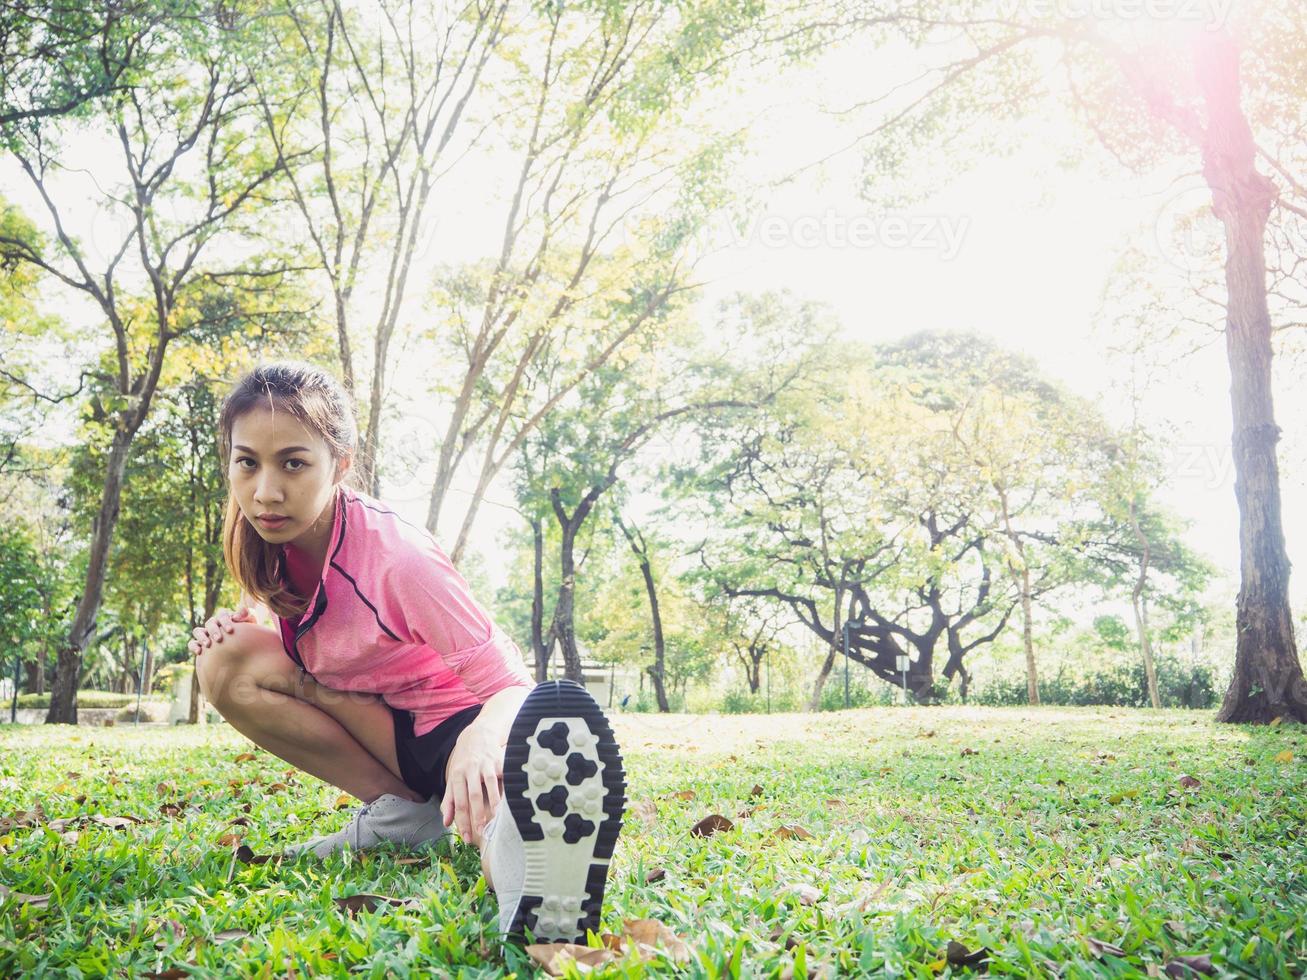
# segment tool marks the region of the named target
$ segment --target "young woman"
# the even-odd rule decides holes
[[[539,940],[583,941],[586,930],[598,928],[609,859],[620,829],[625,785],[620,755],[605,717],[583,688],[563,681],[533,686],[517,647],[493,622],[431,536],[377,500],[347,485],[356,444],[356,426],[344,390],[328,373],[304,363],[270,363],[242,377],[223,403],[217,435],[230,489],[223,532],[227,568],[243,592],[238,610],[219,613],[195,631],[190,645],[203,693],[233,727],[281,759],[354,795],[363,803],[343,829],[288,850],[324,857],[342,848],[367,848],[386,841],[411,846],[435,840],[452,828],[481,849],[483,870],[500,903],[500,931],[520,938],[528,929]]]

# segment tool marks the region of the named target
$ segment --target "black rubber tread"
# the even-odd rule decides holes
[[[598,930],[608,868],[621,828],[626,800],[626,783],[620,753],[610,725],[599,706],[584,688],[570,681],[544,681],[534,688],[522,705],[512,726],[505,752],[504,787],[510,812],[524,842],[545,840],[544,829],[536,823],[529,793],[529,738],[534,735],[541,719],[548,717],[582,718],[596,739],[596,752],[604,766],[601,780],[604,788],[603,817],[598,827],[592,855],[599,863],[593,863],[587,874],[587,898],[583,900],[579,934],[569,937],[545,937],[583,943],[586,930]],[[520,897],[509,934],[521,940],[527,930],[534,931],[543,896],[524,894]],[[546,747],[556,754],[563,755],[550,745]]]

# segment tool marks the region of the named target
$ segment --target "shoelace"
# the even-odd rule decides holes
[[[360,829],[363,819],[380,799],[379,798],[361,806],[345,829],[346,839],[356,849],[360,848]]]

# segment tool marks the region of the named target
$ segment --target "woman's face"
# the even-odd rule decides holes
[[[232,448],[228,472],[231,489],[244,516],[266,541],[282,544],[302,537],[315,541],[323,529],[319,519],[330,509],[336,484],[348,469],[348,460],[340,464],[340,473],[324,439],[285,410],[262,406],[243,413],[232,422]]]

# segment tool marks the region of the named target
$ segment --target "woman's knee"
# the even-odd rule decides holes
[[[280,638],[273,630],[256,624],[235,623],[233,632],[224,636],[222,641],[213,643],[197,659],[197,674],[202,691],[207,699],[225,714],[228,707],[238,707],[244,702],[254,699],[264,684],[259,683],[272,673],[292,668],[283,651]]]

